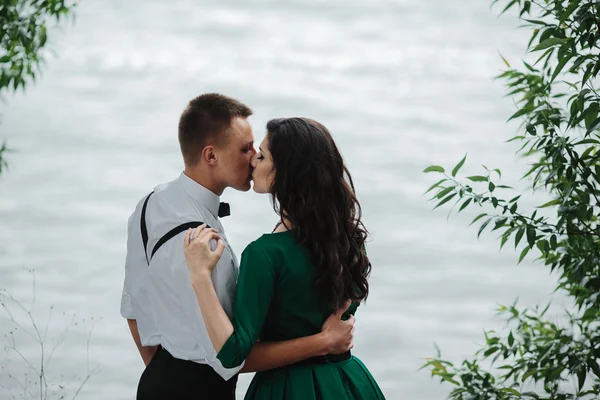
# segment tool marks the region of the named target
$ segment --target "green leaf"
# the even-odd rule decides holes
[[[517,3],[518,0],[511,0],[505,8],[501,11],[500,15],[504,14],[504,13]]]
[[[588,362],[588,364],[591,369],[598,378],[600,378],[600,368],[596,361],[593,359],[589,359]]]
[[[535,48],[531,50],[533,52],[543,50],[560,44],[561,45],[567,42],[568,41],[567,39],[553,38],[549,38],[539,43]]]
[[[488,189],[491,192],[493,192],[495,188],[495,186],[493,182],[489,182]]]
[[[514,119],[527,114],[533,111],[534,110],[530,107],[525,107],[519,110],[510,117],[507,121],[510,121]]]
[[[437,195],[433,197],[436,198],[440,199],[445,196],[449,193],[455,188],[453,187],[446,187],[437,194]]]
[[[596,102],[594,102],[585,110],[583,114],[585,122],[585,126],[587,130],[588,129],[592,126],[593,126],[594,121],[597,120],[599,112],[600,112],[600,104]]]
[[[508,201],[510,202],[508,203],[512,203],[517,201],[522,196],[520,195],[517,196],[512,199]]]
[[[483,213],[474,218],[472,222],[471,222],[469,226],[473,224],[477,221],[483,217],[487,216],[487,213]]]
[[[452,176],[455,177],[457,173],[464,164],[464,163],[466,159],[467,155],[465,155],[461,161],[456,165],[452,171]]]
[[[466,178],[474,182],[486,182],[488,181],[488,177],[482,176],[470,176]]]
[[[550,201],[546,203],[541,206],[536,207],[538,208],[544,208],[556,205],[558,205],[562,203],[562,200],[560,199],[557,199]]]
[[[586,133],[587,134],[589,134],[596,130],[600,128],[600,117],[590,124],[591,125],[588,129]]]
[[[468,198],[461,206],[458,211],[458,213],[460,212],[470,204],[472,200],[472,198]]]
[[[536,245],[540,251],[541,252],[545,255],[549,250],[549,245],[547,240],[543,239],[536,242]]]
[[[504,226],[505,226],[506,222],[507,222],[508,218],[501,218],[496,220],[494,228],[492,229],[493,231],[498,229]]]
[[[40,36],[39,34],[40,40],[40,47],[44,47],[46,43],[47,39],[47,30],[45,26],[42,26],[40,29]]]
[[[488,349],[484,352],[484,357],[487,357],[491,355],[492,354],[496,353],[499,349],[499,347],[495,346],[492,347]]]
[[[592,144],[596,145],[600,144],[600,141],[593,139],[585,139],[573,144],[575,146],[585,144]]]
[[[536,65],[543,59],[548,57],[553,53],[555,49],[553,48],[549,48],[551,49],[547,49],[535,62],[534,65]]]
[[[579,370],[577,373],[579,388],[580,392],[581,391],[585,383],[586,377],[586,369],[583,367],[579,369]]]
[[[453,193],[451,194],[439,202],[434,208],[434,210],[439,207],[451,200],[451,199],[457,195],[457,193]]]
[[[518,264],[522,263],[521,262],[525,257],[529,251],[530,247],[525,247],[521,253],[519,257]]]
[[[443,167],[435,165],[433,165],[428,167],[422,172],[426,173],[433,172],[437,172],[444,173],[445,171]]]
[[[525,21],[530,22],[528,23],[539,25],[545,26],[549,25],[545,22],[540,20],[522,19]]]
[[[540,29],[537,28],[533,30],[533,34],[531,36],[529,41],[527,45],[527,49],[530,49],[533,42],[536,39],[540,32]]]
[[[528,226],[526,232],[527,238],[528,244],[529,242],[529,247],[533,247],[534,243],[535,245],[536,235],[536,230],[532,226]]]
[[[500,249],[502,249],[505,244],[508,240],[510,235],[510,232],[506,232],[508,233],[503,234],[501,238],[501,242]]]
[[[557,247],[557,239],[556,235],[553,234],[550,239],[550,245],[553,250],[555,250]]]
[[[432,185],[425,193],[425,194],[429,192],[435,188],[439,186],[439,185],[447,180],[446,178],[445,178],[441,180]]]
[[[509,63],[504,56],[500,53],[499,54],[505,65],[509,68],[511,68],[510,64]]]
[[[514,343],[514,337],[511,329],[509,336],[508,337],[508,342],[509,346],[511,346],[512,347]]]
[[[489,218],[488,220],[483,223],[478,232],[478,239],[485,228],[486,228],[489,223],[492,219],[493,218]]]
[[[568,56],[563,57],[555,68],[554,72],[551,78],[550,83],[554,82],[555,79],[562,70],[567,63],[572,57],[572,55],[568,55]]]
[[[510,393],[521,398],[521,393],[516,390],[517,389],[511,388],[503,388],[502,390],[506,392]]]
[[[527,138],[524,136],[516,136],[506,141],[507,143],[510,142],[517,140],[521,140]]]
[[[559,24],[563,24],[568,19],[575,9],[580,5],[580,1],[571,1],[570,5],[569,5],[565,11],[561,13],[559,21]]]
[[[523,228],[522,226],[518,231],[515,237],[515,249],[516,249],[524,234],[525,230],[524,226]]]

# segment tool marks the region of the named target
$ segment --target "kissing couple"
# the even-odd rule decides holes
[[[133,338],[146,367],[140,378],[137,391],[137,400],[234,399],[238,372],[256,372],[244,399],[305,400],[384,399],[384,395],[365,365],[352,353],[355,316],[359,303],[365,300],[369,292],[368,278],[371,268],[365,245],[368,233],[361,220],[361,210],[349,171],[328,129],[317,121],[307,118],[279,118],[267,122],[265,138],[256,151],[250,122],[251,109],[236,99],[210,92],[191,100],[179,119],[178,137],[185,168],[180,176],[173,181],[156,186],[152,192],[140,200],[129,220],[124,284],[121,303],[121,315],[126,318]],[[219,200],[226,188],[249,192],[251,186],[255,193],[270,195],[277,222],[272,232],[264,234],[248,245],[242,253],[239,266],[220,221],[230,213],[229,206]]]

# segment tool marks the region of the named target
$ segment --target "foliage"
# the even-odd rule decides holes
[[[504,60],[508,69],[498,77],[506,80],[510,95],[515,98],[518,109],[509,119],[522,119],[520,134],[508,140],[523,142],[519,154],[535,161],[524,175],[529,181],[533,190],[544,189],[551,195],[552,200],[538,207],[544,211],[522,211],[519,205],[520,195],[508,199],[498,193],[512,188],[497,183],[502,171],[485,168],[484,174],[466,177],[466,183],[458,180],[457,175],[466,160],[466,155],[448,175],[442,166],[430,166],[424,171],[443,174],[444,178],[430,187],[438,208],[454,199],[459,211],[474,205],[487,209],[472,221],[481,223],[478,235],[487,229],[501,232],[501,249],[510,239],[519,250],[519,264],[529,253],[535,253],[544,264],[559,277],[556,289],[570,296],[576,306],[573,312],[566,311],[555,323],[546,318],[546,309],[517,309],[516,304],[501,307],[500,312],[507,317],[510,330],[505,333],[486,332],[484,346],[470,359],[457,366],[438,357],[428,359],[424,366],[435,376],[455,386],[448,397],[455,399],[598,399],[600,395],[600,237],[599,215],[600,211],[600,140],[600,97],[595,86],[600,67],[600,0],[504,0],[504,11],[518,9],[519,17],[532,32],[527,52],[538,61],[523,64],[523,68],[513,68]]]
[[[48,31],[55,24],[61,23],[72,11],[75,6],[75,0],[0,0],[0,97],[7,93],[26,88],[27,83],[36,79],[40,72],[42,64],[47,53]],[[5,141],[0,147],[0,174],[7,166],[5,158],[7,150]]]

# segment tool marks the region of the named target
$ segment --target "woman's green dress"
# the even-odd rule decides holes
[[[331,312],[319,305],[319,300],[314,287],[316,272],[307,249],[297,243],[291,231],[262,235],[247,247],[242,255],[234,308],[233,333],[218,354],[218,358],[225,367],[231,368],[241,364],[248,355],[257,340],[273,342],[318,334],[322,325]],[[353,356],[347,360],[336,363],[305,365],[293,365],[257,373],[251,383],[244,399],[273,400],[312,400],[385,399],[376,382],[362,362]],[[355,313],[356,303],[348,312]]]

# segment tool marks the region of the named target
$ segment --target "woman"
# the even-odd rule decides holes
[[[191,281],[197,296],[208,333],[222,363],[226,368],[241,365],[256,341],[281,341],[318,333],[323,322],[332,311],[345,304],[349,307],[346,316],[355,312],[358,304],[368,296],[370,263],[363,249],[367,233],[361,222],[361,212],[350,175],[328,130],[318,122],[303,117],[271,120],[267,125],[267,134],[252,162],[254,189],[257,193],[270,193],[280,222],[272,233],[264,235],[246,247],[242,255],[232,325],[219,303],[211,281],[211,272],[225,247],[216,232],[203,226],[186,233],[184,248]],[[384,399],[382,392],[362,361],[348,353],[341,355],[324,355],[285,367],[256,373],[245,399],[328,400],[353,399]],[[217,240],[216,250],[211,250],[210,241]]]

